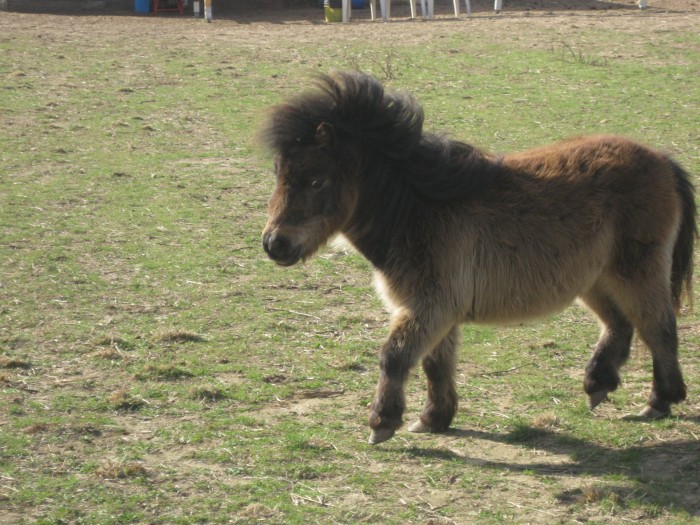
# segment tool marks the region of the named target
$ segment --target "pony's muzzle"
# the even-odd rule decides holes
[[[284,266],[291,266],[300,260],[301,249],[294,244],[288,237],[280,234],[277,230],[264,233],[262,242],[264,250],[270,258],[278,264]]]

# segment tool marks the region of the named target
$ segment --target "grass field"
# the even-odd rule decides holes
[[[465,327],[459,377],[461,407],[450,433],[418,436],[404,431],[380,447],[367,446],[366,416],[377,375],[376,349],[386,334],[387,317],[371,287],[371,267],[358,255],[328,250],[302,266],[282,270],[266,259],[259,242],[273,181],[270,160],[260,154],[253,138],[265,108],[308,85],[311,72],[350,67],[372,72],[391,87],[412,91],[425,106],[427,125],[493,151],[519,150],[580,133],[619,132],[669,152],[695,176],[700,174],[699,12],[652,8],[644,13],[631,10],[478,14],[471,19],[373,24],[360,19],[346,26],[311,23],[307,9],[282,13],[277,21],[221,19],[209,24],[177,17],[60,16],[0,13],[0,522],[4,524],[397,523],[700,523],[700,314],[684,309],[679,320],[682,364],[690,394],[669,419],[649,423],[628,417],[643,408],[652,378],[647,350],[636,342],[619,390],[592,415],[581,388],[583,369],[599,331],[595,320],[577,305],[544,322],[512,327]],[[418,413],[425,395],[423,377],[416,371],[408,386],[408,418]]]

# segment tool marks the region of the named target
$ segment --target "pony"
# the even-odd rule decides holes
[[[391,314],[389,336],[379,351],[380,372],[374,399],[369,406],[370,445],[390,439],[401,425],[405,408],[404,385],[410,370],[420,362],[427,378],[427,399],[418,419],[407,430],[414,432],[441,432],[448,429],[459,404],[455,378],[461,323],[514,323],[555,313],[578,299],[599,318],[601,332],[584,373],[583,387],[592,410],[620,385],[619,369],[628,358],[634,330],[650,350],[653,361],[653,383],[642,418],[659,418],[670,414],[670,405],[686,399],[686,387],[679,364],[676,314],[686,293],[691,298],[694,242],[697,236],[694,190],[688,173],[667,155],[617,135],[584,136],[517,153],[495,156],[468,144],[423,130],[424,110],[410,94],[387,89],[374,77],[364,73],[340,71],[317,76],[314,87],[272,108],[260,132],[261,143],[274,155],[275,187],[268,204],[269,217],[262,236],[263,249],[276,264],[287,267],[308,258],[334,236],[341,235],[372,263],[376,287]]]

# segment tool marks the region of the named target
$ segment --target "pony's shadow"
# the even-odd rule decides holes
[[[427,457],[439,461],[455,461],[481,468],[533,473],[545,476],[577,477],[586,476],[605,478],[615,476],[635,482],[618,485],[606,483],[606,490],[616,494],[621,503],[633,498],[655,506],[685,510],[690,515],[700,517],[700,469],[697,462],[700,457],[700,441],[679,441],[645,444],[622,448],[611,448],[554,431],[531,427],[519,427],[517,431],[501,434],[465,429],[452,429],[443,435],[458,439],[486,440],[508,446],[542,450],[550,454],[565,455],[571,459],[563,464],[540,462],[528,462],[518,463],[473,457],[451,448],[435,448],[412,447],[408,449],[408,454],[418,457]],[[582,501],[584,486],[578,489],[564,491],[556,495],[561,504],[568,505]],[[700,424],[700,417],[683,418]]]

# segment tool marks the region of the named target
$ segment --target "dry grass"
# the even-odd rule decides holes
[[[107,349],[100,350],[93,353],[92,355],[96,357],[112,361],[120,360],[124,357],[122,353],[115,348],[105,348]]]
[[[610,501],[613,505],[617,505],[619,502],[619,496],[614,491],[594,485],[587,485],[582,488],[579,503],[584,504],[592,504],[599,503],[605,500]]]
[[[137,410],[146,404],[145,400],[133,396],[124,388],[120,388],[112,393],[109,397],[109,402],[112,407],[118,410]]]
[[[23,429],[25,433],[30,434],[34,434],[46,432],[52,430],[52,425],[45,423],[35,423]]]
[[[532,421],[532,427],[540,429],[554,429],[558,426],[559,422],[558,418],[555,414],[551,413],[546,413],[535,416]]]
[[[30,369],[32,365],[30,362],[17,358],[10,357],[6,356],[0,356],[0,368],[13,369]]]
[[[207,386],[197,386],[190,389],[189,396],[192,399],[200,401],[218,401],[228,398],[226,391],[220,388]]]
[[[125,462],[109,460],[106,460],[96,468],[94,474],[98,477],[107,480],[120,480],[141,477],[149,477],[149,472],[141,463],[133,462]]]
[[[171,330],[158,335],[153,339],[157,342],[166,343],[175,343],[198,342],[204,342],[205,340],[203,337],[195,333],[185,330]]]
[[[143,367],[142,371],[136,374],[135,377],[140,380],[148,380],[148,379],[164,381],[170,381],[193,377],[194,374],[175,364],[149,364]]]

